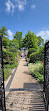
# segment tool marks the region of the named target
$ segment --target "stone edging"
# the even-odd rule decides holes
[[[18,67],[18,66],[17,66],[14,71],[9,80],[7,85],[6,86],[5,91],[7,91],[9,89],[13,79],[16,71]],[[20,61],[19,59],[18,65],[19,65]]]

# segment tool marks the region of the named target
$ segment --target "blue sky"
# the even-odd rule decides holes
[[[44,40],[48,39],[49,41],[49,0],[1,0],[0,3],[0,27],[5,26],[7,28],[10,40],[11,39],[12,39],[14,34],[15,34],[16,31],[22,31],[23,33],[23,38],[28,31],[29,30],[33,32],[38,36],[41,35]]]

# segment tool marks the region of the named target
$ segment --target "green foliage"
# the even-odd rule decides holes
[[[8,36],[6,27],[3,26],[0,30],[0,36],[2,36],[3,47],[3,51],[4,65],[4,69],[5,67],[4,71],[5,75],[5,79],[8,78],[11,72],[9,72],[8,68],[11,69],[18,66],[18,63],[21,53],[20,51],[22,47],[29,49],[28,52],[28,53],[27,57],[30,57],[28,58],[27,59],[29,63],[29,59],[31,63],[32,61],[33,63],[40,60],[40,61],[43,60],[44,56],[44,47],[40,47],[43,46],[44,41],[40,36],[38,37],[33,33],[31,31],[27,31],[29,32],[25,35],[25,39],[24,37],[22,41],[22,32],[18,32],[17,30],[16,34],[15,34],[13,39],[11,40],[10,40],[6,37]],[[42,80],[42,76],[41,76],[43,73],[43,68],[41,65],[41,69],[39,66],[40,71],[39,69],[36,74],[36,70],[34,71],[37,78],[38,75],[38,78],[41,82]],[[23,45],[22,43],[23,40]],[[19,48],[19,52],[18,50]]]
[[[5,80],[12,74],[10,69],[5,68],[4,71],[4,78]]]
[[[30,61],[28,61],[33,63],[37,61],[38,59],[39,61],[39,52],[35,52],[31,54],[30,55]]]
[[[15,54],[18,52],[16,48],[12,47],[8,49],[8,51],[13,52]]]
[[[11,40],[9,40],[9,46],[10,48],[13,47],[13,41]]]
[[[10,105],[11,108],[13,106],[13,102],[11,102]]]
[[[34,62],[33,63],[37,61],[42,61],[44,58],[44,47],[39,47],[37,51],[38,52],[34,52],[30,54],[30,62]]]
[[[11,60],[15,59],[15,56],[13,52],[10,52],[6,50],[3,50],[3,58],[9,60],[13,61]]]
[[[38,48],[39,52],[39,59],[41,62],[44,58],[44,47],[39,46],[41,47]]]
[[[11,70],[12,69],[18,66],[18,62],[14,62],[16,63],[10,65]]]
[[[8,69],[13,69],[13,68],[18,66],[18,62],[20,57],[20,51],[18,51],[19,45],[18,44],[18,40],[12,39],[14,40],[9,40],[6,36],[5,38],[3,33],[2,43],[3,41],[3,47],[4,45],[3,50],[3,56],[4,60],[3,58],[4,62],[4,68],[8,68],[6,69],[10,68]],[[7,77],[8,79],[8,75],[6,75],[6,74],[7,71],[5,69],[6,72],[5,71],[5,76],[7,76]],[[6,32],[6,30],[3,31]]]
[[[19,43],[17,39],[16,40],[14,39],[13,38],[12,43],[13,47],[18,48],[19,48]]]
[[[35,71],[35,76],[40,84],[41,83],[44,81],[43,77],[44,76],[39,73],[40,72]]]
[[[12,69],[18,66],[18,61],[13,62],[15,63],[12,62],[11,64],[4,65],[4,68],[7,68]]]
[[[3,47],[3,58],[5,59],[7,57],[7,53],[5,49]]]
[[[41,67],[39,68],[39,73],[42,74],[44,73],[44,68],[43,68],[43,65],[41,65]],[[42,64],[42,63],[41,63]]]
[[[0,36],[4,37],[7,36],[8,36],[6,27],[3,26],[0,30]]]
[[[22,32],[16,32],[15,36],[14,34],[14,38],[17,42],[18,41],[19,48],[21,51],[22,45]]]
[[[36,63],[31,63],[28,65],[30,72],[32,75],[33,76],[35,76],[39,83],[40,81],[40,83],[43,82],[44,78],[43,80],[43,75],[44,71],[43,73],[44,68],[43,67],[43,63],[41,61]]]
[[[37,49],[33,48],[29,48],[28,52],[27,57],[30,57],[30,54],[37,51]]]
[[[37,37],[38,41],[38,46],[42,45],[43,47],[44,43],[44,39],[41,38],[43,37],[39,36]]]
[[[4,48],[8,48],[6,47],[10,45],[9,44],[10,40],[6,37],[3,37],[2,40]]]
[[[38,46],[38,40],[36,36],[37,35],[33,35],[35,34],[30,31],[29,30],[27,34],[26,34],[24,39],[23,40],[23,46],[29,49],[30,48],[37,48]]]

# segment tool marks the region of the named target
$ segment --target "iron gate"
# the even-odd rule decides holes
[[[0,35],[0,110],[2,111],[6,111],[5,104],[5,95],[4,82],[4,76],[3,63],[3,59],[2,46],[2,37]]]
[[[44,57],[44,87],[45,99],[45,111],[48,111],[48,104],[49,92],[49,41],[45,44]]]

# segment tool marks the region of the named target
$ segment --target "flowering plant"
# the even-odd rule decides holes
[[[44,59],[42,62],[44,63]]]

